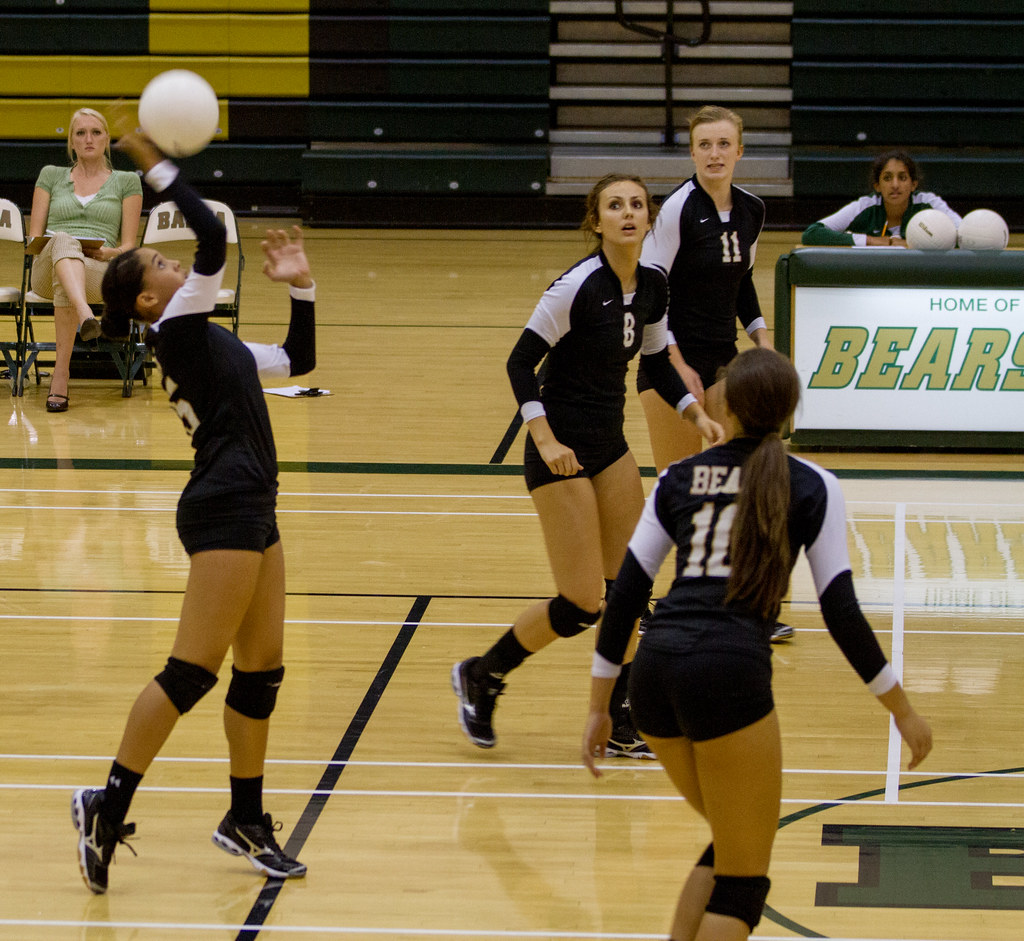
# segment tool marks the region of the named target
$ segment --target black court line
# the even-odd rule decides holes
[[[516,438],[523,424],[521,413],[517,411],[514,415],[505,434],[491,458],[489,464],[494,465],[498,465],[502,464]]]
[[[289,856],[297,857],[324,809],[328,800],[385,690],[424,615],[431,598],[427,596],[419,596],[415,600],[404,623],[351,721],[316,787],[317,794],[312,795],[283,849]],[[245,921],[246,927],[236,936],[236,941],[254,941],[258,936],[286,880],[269,878]]]
[[[523,465],[493,463],[481,464],[369,462],[278,461],[279,473],[450,476],[522,476]],[[194,460],[105,459],[7,458],[0,457],[0,469],[51,469],[146,471],[191,471],[194,467]],[[843,479],[896,480],[997,480],[1024,481],[1024,470],[943,470],[851,468],[831,468],[832,473]],[[641,466],[641,477],[657,478],[656,467]],[[815,452],[794,452],[815,462]]]

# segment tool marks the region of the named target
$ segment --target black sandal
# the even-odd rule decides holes
[[[46,401],[46,410],[49,412],[66,412],[69,407],[69,400],[68,396],[54,393],[48,393]]]

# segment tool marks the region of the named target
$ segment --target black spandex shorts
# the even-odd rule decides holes
[[[243,498],[232,496],[217,501],[209,500],[193,503],[179,502],[177,513],[177,526],[179,537],[188,555],[207,550],[224,549],[263,552],[280,540],[280,535],[277,527],[274,500]]]
[[[729,652],[710,651],[670,652],[641,641],[630,671],[629,696],[634,723],[641,732],[661,738],[685,737],[693,741],[709,740],[744,728],[769,714],[774,707],[771,685],[771,665],[762,658]]]
[[[583,469],[575,475],[566,476],[553,473],[542,459],[531,436],[527,432],[524,456],[524,474],[528,490],[531,491],[543,485],[576,477],[587,478],[595,477],[625,455],[630,450],[624,437],[595,444],[582,444],[561,439],[562,443],[573,448],[577,458]]]
[[[680,345],[680,352],[687,364],[697,372],[705,390],[718,380],[718,371],[727,365],[737,355],[737,347],[735,343],[708,343],[695,348],[685,349]],[[641,361],[637,373],[637,391],[642,392],[653,388]]]

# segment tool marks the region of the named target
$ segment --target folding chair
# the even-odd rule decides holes
[[[226,204],[212,200],[203,200],[206,204],[223,223],[227,231],[227,244],[237,246],[237,258],[234,288],[222,286],[218,293],[214,315],[229,318],[234,333],[238,334],[240,293],[245,262],[234,213]],[[142,244],[148,246],[161,243],[190,241],[194,242],[196,238],[175,203],[169,201],[158,204],[150,211],[142,237]]]
[[[113,340],[102,337],[84,342],[77,334],[72,349],[72,368],[77,354],[80,362],[91,354],[104,353],[110,357],[122,384],[122,397],[131,397],[135,379],[140,378],[144,385],[148,382],[145,367],[150,352],[143,341],[141,326],[133,320],[130,324],[130,333],[126,339]],[[36,339],[35,318],[42,316],[52,319],[54,315],[53,301],[36,293],[29,288],[24,295],[21,359],[17,395],[23,395],[25,381],[33,370],[36,384],[40,386],[42,374],[41,366],[54,365],[55,360],[39,358],[41,353],[55,353],[56,341],[49,338],[49,329],[45,339]],[[26,288],[30,284],[32,256],[26,256]],[[95,316],[100,317],[103,311],[103,304],[89,304]]]
[[[26,270],[24,262],[24,221],[19,207],[10,200],[0,198],[0,241],[15,242],[18,246],[17,266],[20,270],[21,284],[16,286],[0,285],[0,318],[4,324],[0,336],[0,351],[3,357],[3,368],[11,383],[12,395],[17,394],[20,373],[23,312]],[[8,319],[11,329],[8,333]]]

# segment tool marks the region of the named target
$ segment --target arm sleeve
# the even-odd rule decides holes
[[[747,271],[740,284],[737,296],[737,313],[744,327],[748,334],[759,328],[766,328],[766,324],[763,318],[753,280],[753,268]]]
[[[192,270],[199,275],[215,275],[224,267],[226,256],[226,229],[200,197],[182,178],[176,167],[169,161],[162,161],[146,173],[146,180],[155,191],[176,203],[189,226],[196,235],[198,243]]]
[[[596,652],[609,664],[622,665],[635,622],[645,609],[653,587],[653,582],[629,550],[608,596],[607,605],[603,615],[596,639]]]
[[[630,541],[626,556],[615,581],[609,592],[607,606],[603,616],[596,641],[596,654],[609,664],[621,664],[636,620],[646,606],[658,571],[675,544],[659,519],[657,509],[662,477],[646,501],[641,518]]]
[[[856,597],[851,572],[847,570],[838,574],[820,596],[821,609],[827,627],[834,640],[850,664],[866,684],[872,684],[889,664],[869,624],[863,614]],[[878,691],[873,688],[873,693],[885,692],[892,684]]]
[[[260,380],[302,375],[312,372],[316,364],[315,337],[315,286],[307,289],[290,287],[291,303],[291,317],[287,336],[282,346],[245,342],[246,346],[255,358]]]
[[[549,344],[528,326],[523,332],[507,359],[507,371],[515,398],[521,410],[533,404],[540,405],[540,386],[536,372],[537,367],[551,348]],[[542,414],[534,409],[532,417]],[[524,420],[528,420],[524,412]]]

